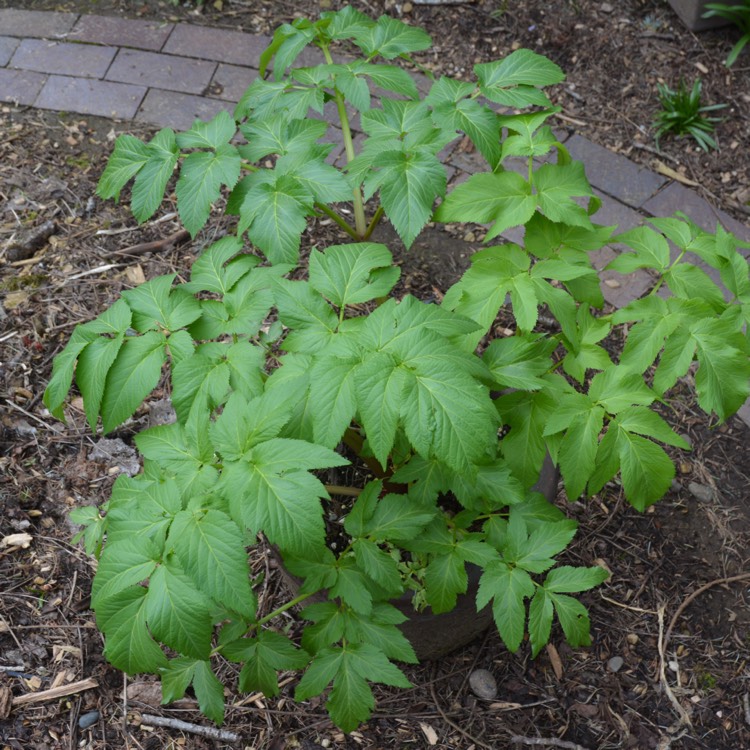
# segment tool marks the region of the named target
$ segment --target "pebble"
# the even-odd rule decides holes
[[[496,697],[498,692],[495,678],[487,669],[477,669],[470,674],[469,681],[469,685],[476,696],[485,700],[492,700]]]
[[[607,2],[603,2],[600,6],[600,10],[605,13],[611,13],[615,10],[614,9],[613,5]]]
[[[631,645],[636,645],[639,641],[639,637],[636,633],[631,633],[626,636],[627,643]]]
[[[693,496],[700,501],[705,502],[710,502],[714,500],[714,493],[712,488],[695,482],[690,482],[688,485],[688,489]]]
[[[607,663],[607,667],[611,672],[615,673],[619,671],[622,667],[624,663],[624,659],[619,656],[613,656]]]
[[[99,711],[95,710],[82,715],[79,719],[78,723],[79,729],[86,729],[92,726],[99,721],[100,715]]]

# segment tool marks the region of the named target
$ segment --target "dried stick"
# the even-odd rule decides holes
[[[239,740],[239,736],[231,732],[210,727],[203,726],[181,720],[147,714],[141,714],[142,722],[150,725],[170,728],[201,735],[214,739],[229,742],[235,742]]]
[[[515,735],[511,739],[511,743],[516,744],[523,744],[531,746],[550,746],[564,748],[567,750],[587,750],[584,747],[576,743],[558,739],[559,738],[535,738]]]
[[[750,572],[714,580],[700,587],[691,593],[680,605],[673,616],[671,620],[664,639],[664,646],[665,652],[672,633],[677,621],[684,611],[698,596],[714,586],[750,579]]]
[[[91,678],[50,689],[13,698],[12,701],[12,706],[16,706],[52,700],[93,688],[98,687],[98,682]]]
[[[160,252],[171,249],[172,246],[183,243],[189,239],[190,235],[186,229],[181,229],[162,239],[135,245],[120,250],[114,251],[114,254],[121,255],[130,255],[143,254],[149,252]]]
[[[667,639],[664,638],[664,615],[665,609],[663,605],[658,610],[659,631],[658,642],[658,652],[660,661],[659,668],[659,672],[660,682],[667,696],[678,715],[680,719],[680,723],[692,727],[691,719],[689,715],[676,698],[666,678],[666,649]]]

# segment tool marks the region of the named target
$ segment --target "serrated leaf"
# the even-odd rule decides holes
[[[79,355],[75,375],[77,385],[83,397],[86,418],[91,430],[95,432],[105,385],[105,380],[110,368],[117,356],[124,340],[124,333],[120,333],[117,337],[111,339],[99,337],[83,349]]]
[[[167,659],[159,646],[151,636],[146,625],[145,608],[146,589],[136,584],[97,604],[95,608],[97,624],[105,636],[105,655],[112,665],[130,675],[142,672],[156,672],[167,665]]]
[[[455,607],[457,596],[466,592],[468,584],[468,577],[466,573],[464,558],[457,550],[449,554],[436,555],[429,562],[424,573],[427,601],[435,614],[452,611]]]
[[[309,271],[310,285],[338,307],[366,302],[388,294],[397,279],[398,272],[385,274],[379,271],[391,268],[393,261],[392,255],[386,246],[378,243],[356,243],[352,244],[329,246],[324,253],[313,250],[311,254]]]
[[[638,510],[643,511],[662,497],[670,487],[675,474],[675,468],[672,461],[662,448],[646,438],[620,430],[617,436],[617,440],[623,489],[627,500]]]
[[[597,452],[605,414],[604,409],[595,406],[587,412],[573,419],[567,428],[559,447],[558,460],[565,483],[566,492],[569,500],[574,501],[580,497],[595,469]]]
[[[514,543],[503,551],[505,559],[530,572],[539,573],[546,571],[554,562],[553,558],[567,547],[577,530],[577,522],[570,520],[542,523],[520,544]],[[513,529],[513,522],[518,516],[511,511],[511,520],[509,531]]]
[[[477,594],[477,610],[480,610],[493,599],[493,616],[500,635],[507,648],[513,652],[517,651],[523,639],[526,619],[526,609],[525,600],[533,595],[535,591],[534,583],[527,572],[519,568],[514,568],[504,563],[497,562],[488,565],[481,577]]]
[[[249,619],[253,618],[256,606],[255,597],[250,587],[249,578],[250,573],[243,532],[230,518],[220,511],[210,509],[204,512],[182,511],[176,515],[171,525],[168,539],[185,572],[203,593]]]
[[[514,172],[484,173],[472,175],[448,194],[436,211],[434,216],[435,220],[446,222],[453,221],[483,223],[494,222],[485,239],[489,240],[511,227],[525,224],[534,214],[536,207],[536,201],[528,182]]]
[[[96,191],[99,196],[104,199],[113,198],[118,201],[121,190],[130,179],[135,176],[148,160],[150,155],[147,145],[135,137],[127,134],[122,134],[116,140],[113,152],[109,158],[106,167],[99,180]]]
[[[132,586],[148,578],[156,568],[158,557],[158,548],[150,539],[130,539],[106,544],[98,564],[97,571],[92,588],[92,605],[94,609],[111,597]]]
[[[259,183],[250,188],[243,201],[240,211],[240,233],[248,229],[248,234],[252,242],[257,245],[272,264],[281,263],[296,263],[300,244],[300,237],[306,226],[306,216],[312,212],[312,197],[306,188],[294,178],[286,175],[278,175],[273,183]]]
[[[207,221],[211,210],[211,204],[219,198],[221,185],[225,185],[231,189],[236,184],[240,174],[241,160],[236,147],[225,142],[212,152],[205,151],[190,153],[183,162],[180,177],[176,185],[177,205],[181,220],[193,238]]]
[[[196,591],[190,580],[177,570],[173,571],[166,565],[160,565],[150,576],[148,593],[146,599],[146,618],[150,629],[154,637],[184,655],[199,659],[208,659],[210,652],[212,623],[207,601],[203,595]]]
[[[366,525],[366,534],[375,541],[389,540],[394,541],[413,539],[435,516],[435,510],[428,507],[419,507],[407,496],[395,494],[387,494],[379,501],[370,520]]]
[[[548,592],[548,596],[552,599],[556,614],[568,642],[571,646],[576,647],[591,645],[590,630],[590,622],[587,609],[577,600],[563,594]]]
[[[665,237],[648,227],[642,226],[614,236],[615,241],[628,245],[635,252],[621,253],[608,264],[605,270],[614,270],[626,274],[630,273],[639,268],[651,268],[663,273],[667,268],[670,262],[669,247]]]
[[[599,566],[587,567],[560,566],[553,569],[547,574],[544,585],[544,589],[549,592],[562,593],[576,593],[588,590],[607,580],[609,573],[603,568]]]
[[[194,671],[193,686],[202,713],[220,726],[224,719],[224,687],[212,670],[208,660],[196,662]]]
[[[330,357],[316,360],[311,373],[310,396],[313,409],[314,437],[316,442],[328,448],[333,448],[338,444],[356,412],[357,404],[355,389],[355,376],[357,361]]]
[[[533,185],[536,190],[539,206],[546,216],[553,221],[587,228],[592,227],[587,211],[572,199],[576,197],[594,196],[592,190],[585,176],[584,167],[580,161],[565,165],[551,164],[544,164],[534,172]]]
[[[180,422],[186,422],[193,408],[211,410],[215,408],[225,400],[229,389],[230,368],[220,355],[224,352],[207,350],[201,347],[191,356],[184,359],[172,368],[172,381],[173,387],[172,402]]]
[[[364,573],[377,583],[386,591],[392,594],[399,594],[403,589],[400,573],[395,560],[373,542],[367,539],[357,539],[353,544],[353,549],[357,563]]]
[[[562,82],[565,76],[561,69],[554,63],[545,57],[527,49],[519,49],[502,59],[494,62],[474,65],[474,70],[478,78],[483,94],[492,100],[491,94],[503,89],[520,85],[539,87],[552,85]]]
[[[59,419],[64,419],[62,407],[72,384],[77,359],[85,349],[96,337],[94,333],[86,330],[82,327],[77,327],[63,350],[53,360],[52,376],[44,392],[44,403],[53,415]]]
[[[365,31],[358,34],[354,41],[370,58],[379,55],[387,59],[392,59],[399,56],[429,48],[432,43],[430,36],[420,28],[413,27],[397,19],[382,14],[377,20],[376,24]]]
[[[226,144],[233,138],[236,132],[236,123],[229,113],[223,110],[210,120],[206,121],[196,119],[190,129],[176,135],[176,142],[180,148],[206,148],[217,149]]]
[[[515,336],[493,340],[483,354],[483,361],[488,365],[497,385],[503,388],[518,388],[526,390],[537,390],[545,386],[545,382],[540,376],[548,372],[552,365],[550,356],[557,343],[533,334],[529,336]]]
[[[528,627],[532,658],[536,658],[541,649],[549,640],[551,629],[553,613],[553,603],[544,587],[538,587],[531,601],[529,607]]]
[[[708,413],[715,412],[722,421],[738,410],[750,395],[750,357],[746,340],[740,332],[735,330],[723,320],[703,319],[690,327],[691,334],[697,345],[697,357],[699,364],[695,377],[695,382],[699,405]]]
[[[162,704],[168,704],[183,698],[186,691],[193,679],[196,664],[196,660],[190,657],[178,657],[169,661],[168,666],[164,667],[160,670],[162,694]]]
[[[643,406],[633,406],[620,412],[617,423],[620,428],[629,432],[633,432],[688,451],[691,447],[684,438],[674,432],[664,419],[654,412]]]
[[[366,200],[379,190],[381,202],[386,214],[408,249],[430,218],[435,200],[445,194],[447,179],[445,169],[436,156],[426,150],[414,150],[409,152],[393,150],[379,154],[373,161],[373,168],[377,170],[364,180],[364,195]]]
[[[161,375],[161,368],[166,359],[166,339],[163,334],[153,331],[138,337],[126,337],[117,357],[108,372],[101,407],[104,434],[109,432],[129,418],[157,384]]]
[[[404,621],[406,617],[394,607],[383,602],[374,602],[372,613],[366,616],[360,615],[352,611],[346,612],[345,635],[348,640],[355,642],[372,644],[389,658],[408,663],[415,664],[418,660],[410,643],[396,625]]]
[[[259,262],[259,258],[252,256],[243,256],[243,263],[228,263],[234,256],[241,252],[243,245],[242,240],[235,236],[230,235],[220,239],[205,249],[192,265],[190,275],[190,282],[183,286],[190,291],[203,291],[214,292],[222,295],[228,292],[240,278]]]
[[[179,150],[176,143],[174,131],[168,127],[158,132],[147,146],[148,154],[148,159],[138,172],[132,189],[131,208],[133,214],[140,223],[145,222],[155,213],[162,201],[166,187],[179,157]]]
[[[338,169],[328,164],[321,158],[315,157],[310,154],[291,153],[278,159],[275,170],[292,178],[317,201],[325,204],[352,200],[353,189],[345,175]]]

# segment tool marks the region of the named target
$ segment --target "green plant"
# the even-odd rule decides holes
[[[708,11],[703,14],[703,18],[718,17],[725,18],[733,24],[741,31],[742,35],[730,52],[725,62],[726,67],[731,67],[744,48],[750,41],[750,0],[743,0],[743,3],[737,4],[727,4],[713,3],[705,5]]]
[[[119,477],[103,512],[92,506],[75,510],[87,550],[100,558],[91,598],[110,662],[127,672],[159,672],[165,703],[181,697],[191,683],[204,713],[218,722],[223,718],[223,687],[213,671],[219,658],[239,664],[239,689],[278,693],[277,671],[304,670],[294,695],[301,701],[330,689],[326,705],[334,722],[347,731],[369,717],[374,701],[368,682],[409,685],[395,661],[414,662],[414,650],[397,627],[405,617],[389,602],[406,590],[437,613],[451,610],[467,587],[467,562],[481,568],[476,607],[491,605],[500,636],[511,651],[519,649],[527,632],[534,657],[549,639],[554,615],[574,647],[590,643],[587,609],[569,594],[588,590],[606,578],[603,569],[556,564],[577,530],[559,509],[531,490],[547,453],[559,464],[569,499],[597,492],[618,474],[626,498],[641,510],[668,491],[675,467],[658,442],[688,448],[650,406],[664,401],[670,388],[693,367],[699,405],[723,420],[742,404],[750,389],[750,277],[733,237],[719,228],[715,236],[674,217],[621,234],[590,221],[598,206],[581,164],[573,161],[547,122],[556,112],[541,88],[563,80],[558,66],[527,49],[476,67],[477,84],[439,78],[423,100],[408,73],[386,61],[428,47],[427,34],[386,16],[374,21],[350,8],[279,28],[263,63],[274,62],[274,78],[254,82],[236,109],[178,134],[164,128],[148,144],[123,134],[100,181],[99,195],[115,198],[132,177],[131,209],[143,221],[156,211],[176,164],[181,166],[176,191],[179,214],[193,235],[205,225],[224,185],[229,192],[226,213],[237,217],[235,230],[204,249],[186,281],[163,275],[127,292],[98,318],[77,328],[55,363],[44,401],[59,418],[74,377],[91,427],[108,433],[129,418],[166,374],[177,421],[135,435],[145,465],[138,477]],[[384,213],[408,245],[428,220],[489,223],[488,241],[509,227],[525,225],[525,244],[486,247],[439,305],[391,295],[400,273],[388,248],[366,238]],[[589,254],[614,239],[631,247],[608,266],[623,273],[646,268],[655,276],[650,294],[611,314],[593,314],[604,302]],[[271,613],[259,614],[246,552],[261,535],[277,547],[288,569],[303,580],[299,593]],[[491,166],[445,195],[445,170],[437,154],[461,132],[468,136]],[[308,218],[329,215],[358,242],[311,250],[309,260],[291,281]],[[328,125],[308,116],[330,101],[337,107],[347,160],[342,170],[326,164]],[[277,616],[320,591],[328,597],[301,610],[305,625],[299,643],[273,627]],[[353,462],[363,478],[357,486],[324,485],[320,473]],[[492,339],[493,323],[508,294],[516,322],[515,335]],[[333,63],[329,47],[344,40],[363,52],[353,63]],[[294,69],[294,60],[308,44],[321,48],[325,63]],[[685,261],[689,252],[720,272],[729,301],[704,270]],[[617,329],[628,338],[616,361],[600,343]],[[367,137],[356,153],[348,122],[356,109]],[[559,330],[536,330],[541,305],[557,318]],[[329,493],[351,498],[346,512],[331,517]],[[498,115],[487,101],[528,111]],[[341,203],[352,200],[355,222],[349,225]],[[400,97],[369,92],[369,82]],[[248,142],[234,145],[237,128]]]
[[[659,98],[662,109],[655,116],[656,136],[657,143],[664,133],[673,133],[677,135],[691,135],[705,152],[718,147],[712,135],[715,129],[715,123],[720,122],[721,118],[710,117],[705,114],[723,108],[725,104],[701,105],[701,96],[702,82],[698,79],[689,90],[681,78],[676,91],[661,83],[657,84]]]

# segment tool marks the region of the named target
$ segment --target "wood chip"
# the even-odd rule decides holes
[[[546,647],[547,654],[549,658],[555,675],[558,681],[562,680],[564,672],[562,661],[556,648],[552,643],[548,643]]]

